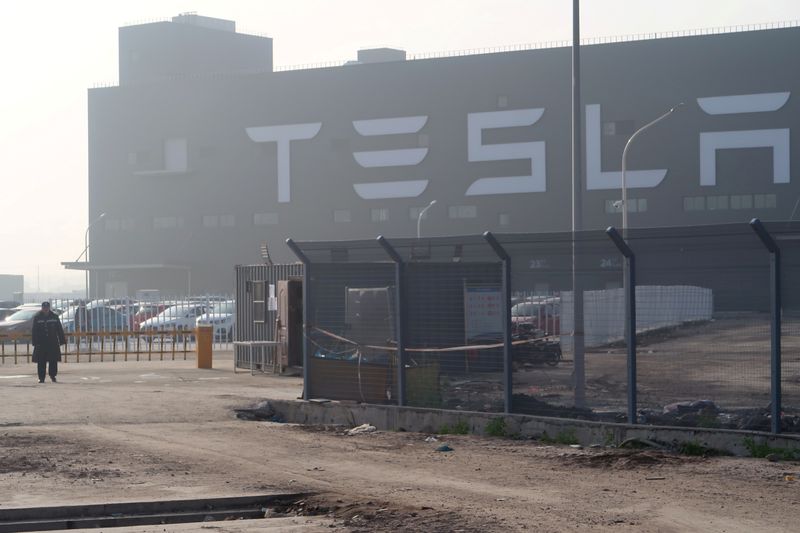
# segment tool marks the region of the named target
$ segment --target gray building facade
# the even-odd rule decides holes
[[[260,262],[260,244],[267,243],[275,261],[295,261],[283,240],[334,240],[416,236],[419,211],[436,200],[421,222],[422,236],[570,230],[571,218],[571,68],[569,47],[407,61],[401,51],[383,49],[359,54],[361,60],[339,67],[273,72],[270,39],[236,34],[231,26],[174,21],[120,29],[120,85],[89,90],[89,220],[107,214],[91,231],[92,293],[99,295],[156,288],[169,293],[232,291],[234,265]],[[800,190],[791,163],[800,157],[792,130],[800,131],[800,72],[795,52],[800,48],[800,27],[601,44],[582,47],[584,152],[583,201],[584,230],[618,225],[622,147],[634,131],[681,101],[684,107],[636,140],[628,155],[629,225],[634,228],[785,219],[795,216]]]

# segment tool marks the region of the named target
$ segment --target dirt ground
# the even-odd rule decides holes
[[[0,365],[0,508],[48,505],[241,495],[272,491],[314,491],[302,507],[323,514],[327,521],[312,521],[286,530],[309,531],[611,531],[708,532],[797,531],[800,526],[800,463],[773,463],[756,459],[684,457],[655,451],[623,451],[607,448],[583,449],[477,436],[440,436],[438,442],[427,442],[425,434],[380,432],[348,437],[339,429],[236,420],[231,409],[246,406],[261,398],[295,398],[303,386],[298,379],[233,373],[230,359],[216,361],[214,370],[196,370],[193,361],[122,363],[72,363],[62,366],[59,383],[36,384],[34,365]],[[212,523],[196,526],[197,530],[244,531],[234,524]],[[189,531],[193,528],[163,526],[152,531]],[[442,442],[452,446],[452,452],[434,451]]]

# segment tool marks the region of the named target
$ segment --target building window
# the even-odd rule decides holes
[[[728,200],[728,196],[723,195],[721,196],[709,196],[706,198],[707,210],[727,210],[729,206]]]
[[[604,122],[602,125],[602,131],[604,136],[615,136],[622,135],[629,136],[634,133],[634,128],[635,124],[633,120],[622,120],[620,121],[614,121]]]
[[[755,194],[754,197],[754,207],[757,209],[772,209],[776,208],[776,194]]]
[[[188,168],[187,141],[185,138],[171,138],[164,141],[164,170],[172,172],[186,172]]]
[[[644,212],[647,211],[647,199],[643,198],[628,198],[628,213]],[[622,204],[621,200],[605,200],[605,212],[608,214],[618,214],[622,212]]]
[[[339,223],[347,223],[351,222],[351,214],[350,210],[346,210],[334,210],[333,219],[334,217],[334,222]]]
[[[267,225],[273,225],[278,224],[278,213],[256,213],[254,216],[254,225],[258,226]]]
[[[418,221],[420,213],[427,207],[411,207],[409,210],[409,216],[410,220]],[[428,217],[428,210],[422,216],[422,220],[426,220]]]
[[[153,228],[158,230],[159,229],[170,229],[179,228],[184,226],[184,221],[182,217],[168,216],[166,217],[154,217],[153,222]]]
[[[730,207],[735,210],[742,209],[752,209],[753,205],[753,199],[752,195],[731,195],[730,200]]]
[[[220,215],[219,220],[220,218],[220,226],[223,227],[235,227],[235,217],[236,216],[228,214],[230,215]]]
[[[503,213],[499,214],[499,224],[502,226],[506,226],[510,225],[510,215],[506,213]]]
[[[472,205],[463,205],[461,206],[450,206],[448,209],[448,214],[449,218],[454,219],[477,218],[477,207]]]
[[[266,316],[266,292],[265,288],[266,282],[262,281],[252,281],[253,295],[253,322],[260,323],[264,323]]]
[[[684,211],[700,211],[705,210],[705,197],[701,196],[696,196],[694,197],[684,197]]]
[[[385,222],[389,220],[389,210],[386,208],[372,208],[371,211],[371,220],[374,222]]]
[[[203,227],[212,228],[219,226],[219,217],[216,215],[204,215],[202,218],[202,223]]]

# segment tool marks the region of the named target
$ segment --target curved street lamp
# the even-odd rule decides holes
[[[637,130],[628,140],[623,150],[621,179],[622,197],[621,205],[622,211],[622,222],[623,236],[627,236],[626,234],[628,226],[627,190],[626,177],[626,172],[627,154],[633,140],[643,132],[669,116],[685,104],[682,102],[673,107],[665,113]]]
[[[421,225],[421,221],[424,214],[433,206],[437,203],[436,200],[432,200],[428,206],[421,210],[418,216],[417,225],[417,238],[420,238],[421,234],[420,231]]]

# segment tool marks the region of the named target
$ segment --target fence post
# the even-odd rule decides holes
[[[308,401],[311,396],[309,376],[310,370],[310,356],[308,347],[309,337],[310,298],[311,293],[310,289],[311,269],[311,264],[308,258],[291,238],[287,238],[286,244],[301,262],[304,266],[303,271],[303,370],[303,399]]]
[[[511,413],[512,407],[513,384],[512,375],[512,354],[513,347],[511,333],[511,259],[506,251],[490,231],[486,231],[483,235],[485,239],[502,262],[502,290],[504,302],[502,311],[503,331],[503,363],[504,377],[503,381],[504,389],[504,399],[505,413]]]
[[[782,391],[781,376],[781,328],[782,324],[781,311],[781,255],[778,245],[758,218],[753,218],[749,224],[770,254],[771,308],[771,356],[770,360],[771,372],[771,431],[775,434],[781,433]]]
[[[403,314],[405,310],[405,293],[404,274],[405,266],[402,258],[386,239],[382,236],[377,236],[378,242],[395,264],[395,284],[396,288],[395,307],[395,323],[397,343],[397,383],[398,405],[402,406],[406,405],[406,381],[405,362],[406,358],[405,349],[405,322]]]
[[[625,336],[627,351],[628,424],[637,424],[637,407],[636,334],[636,282],[635,255],[631,248],[615,228],[612,226],[606,229],[606,233],[626,259],[625,286]]]

